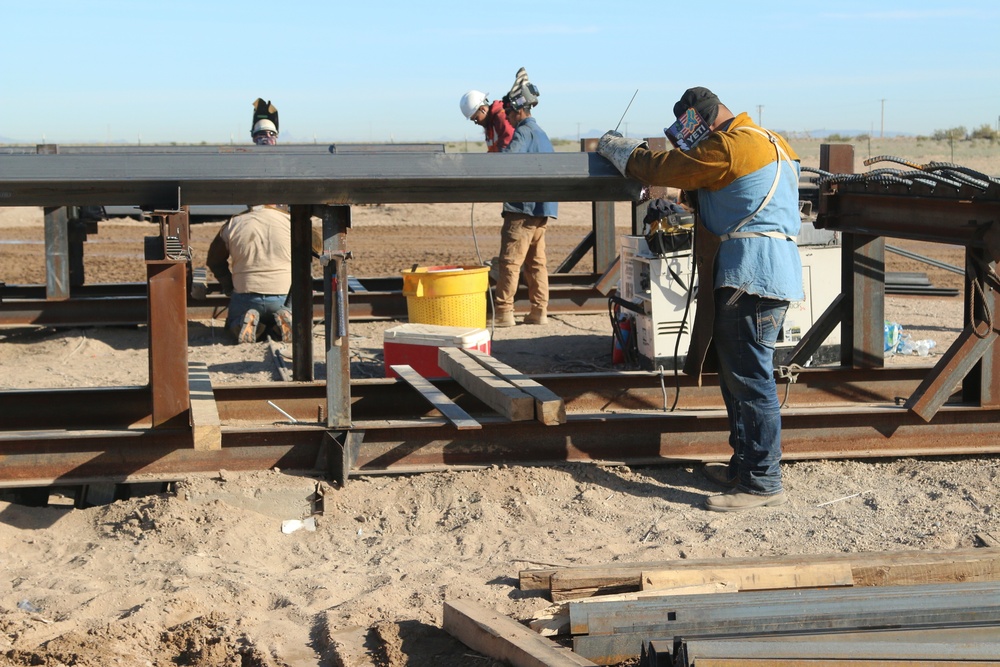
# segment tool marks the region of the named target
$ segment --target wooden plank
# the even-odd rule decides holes
[[[616,289],[620,281],[621,258],[619,254],[614,260],[602,277],[596,282],[595,287],[601,294],[606,296],[614,289]]]
[[[476,349],[463,349],[465,353],[474,359],[484,368],[503,380],[523,391],[534,399],[536,420],[548,425],[555,425],[567,422],[564,402],[562,398],[536,381],[533,380],[523,373]]]
[[[399,377],[416,390],[436,409],[444,416],[459,430],[467,430],[482,429],[481,424],[469,415],[429,381],[408,365],[399,364],[390,367]]]
[[[642,571],[641,582],[643,591],[717,582],[731,585],[740,590],[757,590],[843,586],[853,586],[852,564],[845,562],[819,563],[751,567],[708,568],[697,570],[660,570]]]
[[[505,661],[516,667],[575,667],[594,666],[593,662],[587,660],[541,636],[513,620],[479,604],[468,600],[445,601],[442,626],[447,632],[470,648],[492,658]]]
[[[534,418],[534,399],[526,393],[495,376],[466,354],[464,350],[454,347],[441,347],[438,353],[438,366],[446,372],[464,388],[488,406],[511,421],[526,421]]]
[[[195,450],[221,450],[221,423],[206,363],[202,362],[188,361],[188,377],[191,408],[190,409],[193,444]]]
[[[1000,550],[972,548],[970,549],[934,551],[904,551],[820,554],[742,558],[699,559],[632,563],[610,563],[597,566],[578,566],[562,568],[543,568],[521,571],[519,575],[521,590],[551,590],[553,601],[587,597],[604,592],[619,593],[641,590],[641,578],[643,570],[666,569],[674,570],[719,567],[764,567],[770,565],[790,565],[823,562],[856,562],[859,568],[869,568],[921,564],[931,567],[951,562],[961,569],[961,563],[973,572],[1000,557]],[[877,585],[870,574],[861,569],[856,571],[852,568],[856,586]]]

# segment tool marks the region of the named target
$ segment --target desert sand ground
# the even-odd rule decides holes
[[[691,466],[676,464],[633,468],[569,465],[540,468],[505,467],[398,477],[359,477],[343,488],[273,470],[249,474],[227,473],[178,480],[168,491],[84,509],[56,504],[41,509],[0,501],[0,665],[158,666],[475,665],[497,664],[454,641],[440,629],[444,599],[470,598],[520,620],[547,606],[545,597],[517,589],[518,571],[538,566],[694,558],[971,547],[980,535],[1000,535],[1000,460],[988,457],[800,462],[782,466],[789,504],[732,515],[705,512],[700,503],[716,490]],[[392,275],[414,264],[474,264],[495,254],[499,241],[498,204],[357,207],[349,241],[357,257],[351,271],[358,276]],[[137,385],[146,382],[146,332],[141,328],[0,330],[0,388]],[[494,356],[526,372],[611,369],[611,326],[606,316],[555,316],[546,328],[520,326],[495,332]],[[190,323],[190,358],[207,362],[214,384],[279,381],[265,345],[232,346],[219,324]],[[105,221],[86,247],[88,282],[142,281],[142,237],[151,232],[147,222]],[[930,358],[892,358],[889,363],[931,364],[962,328],[962,298],[887,297],[886,314],[917,339],[936,340]],[[40,209],[0,209],[0,279],[12,285],[44,280]],[[578,243],[589,227],[589,205],[565,203],[550,230],[550,269]],[[352,324],[353,374],[381,376],[381,331],[398,322]],[[935,286],[961,287],[962,277],[889,254],[888,270],[926,272]],[[948,145],[916,146],[912,141],[875,150],[921,161],[950,160]],[[281,532],[282,521],[308,515],[308,498],[319,489],[325,493],[326,507],[312,531]],[[952,264],[962,265],[961,248],[893,242]],[[956,156],[954,161],[993,174],[1000,173],[995,147],[985,155]],[[195,247],[203,251],[218,225],[196,226]],[[816,166],[817,142],[801,145],[803,163]],[[359,662],[346,647],[356,645],[366,638],[369,653]],[[627,233],[627,209],[619,209],[618,220]]]

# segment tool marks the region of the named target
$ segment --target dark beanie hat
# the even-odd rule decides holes
[[[674,116],[678,117],[685,113],[688,108],[694,108],[707,124],[711,125],[715,122],[720,102],[718,97],[708,89],[703,87],[695,87],[687,90],[673,108]]]

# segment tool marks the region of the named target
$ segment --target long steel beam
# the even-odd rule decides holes
[[[32,155],[36,154],[87,155],[101,155],[182,154],[186,155],[199,154],[261,153],[298,154],[345,154],[370,153],[445,153],[445,144],[435,143],[325,143],[299,144],[283,143],[275,146],[262,147],[250,144],[206,145],[74,145],[42,144],[35,146],[0,146],[0,155]]]
[[[350,474],[402,473],[503,464],[542,465],[569,461],[650,464],[678,461],[725,460],[728,456],[728,421],[715,388],[693,386],[682,377],[680,408],[669,413],[663,405],[660,379],[651,373],[534,376],[566,400],[568,422],[552,427],[536,422],[509,422],[486,408],[450,380],[435,383],[483,424],[476,432],[458,430],[402,383],[392,380],[354,381],[351,387],[352,432],[359,443]],[[147,387],[6,392],[0,434],[0,456],[4,463],[0,486],[14,487],[61,483],[120,482],[151,476],[164,479],[225,469],[256,470],[277,467],[285,470],[329,475],[329,432],[324,421],[325,387],[322,383],[215,388],[221,431],[221,449],[195,449],[190,428],[152,428]],[[783,443],[785,460],[1000,453],[1000,442],[991,435],[1000,412],[953,402],[943,408],[929,424],[892,402],[893,396],[911,391],[923,369],[866,373],[877,381],[865,381],[860,373],[836,371],[809,373],[790,388],[788,407],[783,410]],[[296,422],[281,421],[269,401],[294,417]],[[858,402],[854,407],[838,407],[838,399]]]
[[[73,297],[66,300],[49,300],[44,297],[44,289],[36,286],[8,286],[0,291],[0,326],[115,326],[144,324],[147,319],[146,285],[136,284],[132,288],[127,285],[98,285],[73,288]],[[408,312],[401,279],[381,279],[373,281],[369,290],[350,293],[348,316],[353,321],[371,321],[406,319]],[[604,314],[608,312],[607,297],[587,282],[587,276],[568,274],[565,280],[558,275],[551,276],[549,310],[550,314]],[[188,319],[193,320],[223,319],[230,299],[219,293],[207,295],[204,299],[189,299],[187,305]],[[319,321],[324,317],[322,292],[314,295],[313,318]],[[527,286],[521,285],[516,293],[517,313],[528,303]]]
[[[640,182],[622,177],[609,162],[595,153],[507,154],[281,154],[262,150],[227,154],[0,155],[0,203],[6,206],[131,205],[170,210],[182,205],[279,203],[309,205],[533,201],[543,192],[550,201],[638,201],[641,190]]]

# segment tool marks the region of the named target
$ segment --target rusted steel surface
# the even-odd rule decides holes
[[[562,398],[568,412],[605,413],[611,418],[637,410],[665,414],[674,401],[677,383],[680,387],[677,409],[683,411],[723,409],[716,375],[704,375],[702,387],[695,386],[691,377],[664,375],[637,371],[604,373],[542,374],[529,376]],[[0,435],[6,430],[27,429],[40,424],[52,429],[97,428],[116,429],[150,425],[149,387],[81,389],[17,390],[4,392],[4,411],[0,415]],[[863,371],[837,368],[809,369],[799,374],[794,385],[778,384],[778,395],[787,409],[817,407],[894,405],[898,398],[912,394],[929,369],[913,367]],[[271,401],[300,422],[320,424],[319,414],[326,401],[326,384],[321,382],[289,384],[227,385],[213,387],[219,415],[223,423],[255,423],[267,427],[279,417],[267,401]],[[423,398],[404,383],[393,379],[353,379],[350,386],[352,416],[357,421],[418,419],[432,414]],[[452,379],[431,380],[431,383],[471,414],[488,417],[493,413]]]
[[[484,425],[474,433],[459,430],[434,412],[418,394],[396,380],[354,381],[351,386],[353,428],[360,440],[352,474],[400,473],[497,464],[553,464],[568,461],[618,462],[636,465],[681,461],[721,460],[729,457],[727,419],[716,387],[681,386],[681,410],[663,411],[659,379],[648,373],[532,376],[565,399],[568,423],[549,427],[536,422],[510,422],[490,411],[449,379],[434,383]],[[325,387],[321,382],[217,387],[215,393],[223,430],[221,450],[194,450],[190,429],[149,429],[149,414],[142,407],[149,388],[7,392],[4,404],[12,409],[0,418],[0,486],[117,481],[151,475],[167,479],[191,473],[209,473],[222,468],[236,470],[280,469],[326,474]],[[1000,451],[1000,439],[992,437],[1000,411],[952,403],[942,408],[931,423],[894,404],[893,396],[911,392],[926,369],[899,369],[865,373],[833,370],[805,372],[791,389],[783,416],[783,440],[786,460],[992,453]],[[267,401],[271,400],[299,422],[283,422]],[[73,405],[73,411],[60,418],[53,404]],[[74,423],[76,416],[91,414],[89,421]],[[26,430],[42,422],[47,430]],[[863,402],[844,408],[844,400]]]
[[[897,194],[861,193],[839,190],[835,193],[821,194],[821,202],[826,201],[826,208],[821,210],[817,223],[818,227],[865,234],[980,247],[984,244],[980,236],[985,226],[1000,219],[1000,201],[967,201]]]
[[[35,286],[7,286],[0,291],[0,326],[114,326],[142,324],[146,322],[146,284],[122,284],[118,285],[96,285],[73,289],[73,297],[64,301],[46,300],[43,288]],[[366,291],[350,292],[348,317],[353,321],[406,319],[408,306],[402,292],[402,280],[395,278],[365,279]],[[581,274],[551,275],[549,313],[588,314],[607,314],[607,297],[592,286],[593,276]],[[224,319],[229,298],[221,294],[210,294],[204,299],[187,299],[187,311],[189,320]],[[322,292],[313,296],[313,318],[318,321],[323,319],[324,313]],[[516,313],[527,309],[527,288],[521,284],[516,295]]]
[[[147,261],[147,270],[150,298],[147,318],[149,335],[148,351],[153,423],[154,428],[183,426],[187,424],[190,402],[188,376],[187,342],[188,338],[185,298],[186,284],[186,271],[184,262],[170,260]]]
[[[483,429],[474,432],[458,430],[445,419],[355,421],[354,430],[364,433],[352,474],[402,473],[503,464],[540,465],[567,462],[611,462],[635,465],[683,461],[727,460],[728,421],[723,410],[659,414],[570,414],[567,423],[552,427],[535,422],[508,422],[500,418],[482,419]],[[256,427],[223,427],[221,450],[194,450],[190,432],[179,429],[98,431],[29,431],[0,433],[0,454],[4,463],[0,486],[21,486],[38,483],[84,483],[96,480],[121,481],[139,476],[176,477],[192,473],[210,473],[220,469],[257,470],[277,467],[287,471],[326,473],[322,462],[326,428],[315,425],[273,423]],[[783,419],[783,440],[786,460],[1000,453],[1000,440],[991,436],[1000,412],[947,406],[930,425],[899,407],[858,412],[847,409],[819,409],[788,412]]]

